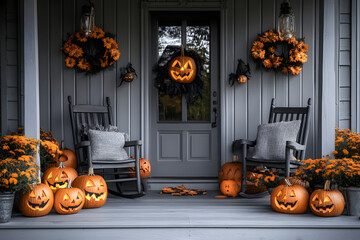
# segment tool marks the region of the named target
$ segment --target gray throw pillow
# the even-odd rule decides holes
[[[295,120],[297,121],[281,122],[266,124],[259,125],[257,137],[254,154],[252,158],[262,159],[285,160],[286,146],[286,141],[297,141],[297,136],[300,128],[301,120]],[[291,153],[291,160],[295,160],[295,157]]]
[[[125,140],[124,134],[120,132],[103,131],[90,129],[88,132],[91,149],[91,154],[92,160],[96,161],[117,160],[123,160],[129,158],[127,153],[124,148]]]

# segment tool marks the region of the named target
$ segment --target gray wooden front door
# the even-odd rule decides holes
[[[151,149],[152,177],[172,177],[176,178],[183,177],[191,178],[198,177],[216,177],[220,163],[219,154],[219,131],[220,127],[219,104],[219,81],[218,14],[193,13],[189,14],[170,13],[172,14],[154,14],[151,21],[152,35],[152,67],[156,62],[167,45],[178,45],[182,44],[188,49],[196,51],[204,61],[203,70],[204,87],[201,98],[191,105],[187,103],[184,95],[170,96],[160,92],[152,84],[151,93]]]

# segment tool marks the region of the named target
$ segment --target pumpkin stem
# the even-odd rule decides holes
[[[239,162],[239,158],[238,155],[233,155],[233,162]]]
[[[181,45],[181,56],[185,56],[184,52],[184,48],[182,43]]]
[[[67,188],[72,188],[71,183],[71,178],[70,178],[68,183]]]
[[[324,191],[330,191],[330,181],[328,180],[327,179],[324,185]]]
[[[93,168],[89,168],[88,173],[89,177],[90,176],[96,175],[94,173],[94,169]]]
[[[62,161],[60,161],[59,166],[59,168],[65,168],[64,162]]]
[[[292,186],[292,185],[289,180],[290,179],[285,178],[285,186],[288,187]]]

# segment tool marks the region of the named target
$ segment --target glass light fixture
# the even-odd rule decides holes
[[[81,29],[86,36],[88,36],[94,31],[95,23],[95,11],[93,3],[89,0],[89,5],[85,5],[82,7],[81,16],[81,24],[80,22]]]
[[[295,33],[295,16],[290,4],[289,0],[284,0],[284,1],[281,5],[279,18],[278,19],[277,30],[280,36],[284,37],[285,38],[291,38]]]

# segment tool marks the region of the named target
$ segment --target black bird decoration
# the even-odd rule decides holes
[[[137,76],[135,69],[133,68],[131,63],[129,62],[126,67],[121,69],[121,73],[120,80],[121,78],[120,86],[121,86],[123,82],[132,82]]]
[[[237,68],[236,73],[233,73],[229,74],[229,83],[232,87],[234,84],[236,79],[236,82],[237,80],[239,84],[243,84],[247,82],[247,80],[249,80],[251,76],[250,73],[250,68],[249,64],[245,64],[243,60],[242,59],[238,59],[238,64]]]

